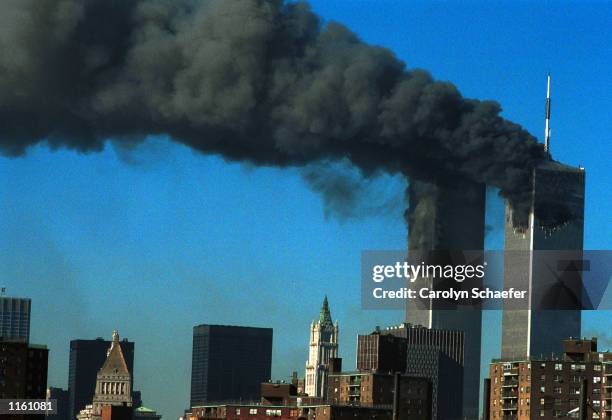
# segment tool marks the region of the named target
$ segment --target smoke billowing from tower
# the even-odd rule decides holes
[[[151,134],[164,134],[196,150],[254,164],[284,166],[347,159],[367,176],[383,172],[404,174],[419,181],[436,182],[457,178],[498,187],[520,216],[528,210],[531,168],[545,156],[542,146],[521,127],[501,117],[498,103],[463,98],[452,83],[436,81],[425,71],[409,69],[387,49],[364,44],[352,32],[338,23],[323,24],[306,4],[269,0],[178,1],[62,0],[42,3],[34,0],[11,0],[0,3],[0,149],[5,155],[19,156],[30,146],[44,140],[53,147],[67,147],[86,152],[100,150],[109,137],[132,144]]]

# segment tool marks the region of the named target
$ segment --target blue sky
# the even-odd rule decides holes
[[[359,255],[363,249],[404,249],[406,232],[400,206],[365,218],[343,220],[327,215],[321,197],[306,187],[298,170],[261,168],[225,162],[215,156],[204,156],[157,137],[131,151],[109,144],[102,153],[80,154],[67,150],[51,151],[39,145],[22,158],[0,158],[0,282],[8,288],[9,295],[30,296],[33,300],[32,341],[50,346],[49,385],[67,387],[68,340],[110,335],[113,328],[136,342],[136,387],[142,390],[145,404],[159,410],[168,419],[177,417],[188,402],[192,326],[201,322],[274,327],[273,377],[284,380],[294,369],[302,375],[307,353],[308,323],[317,316],[324,293],[329,296],[333,318],[340,320],[341,353],[348,368],[353,367],[357,333],[369,333],[375,326],[401,322],[404,313],[391,311],[362,311],[359,306]],[[609,2],[359,1],[313,1],[311,6],[326,19],[343,22],[367,42],[390,48],[412,68],[427,68],[437,79],[453,81],[465,96],[500,101],[505,116],[542,138],[546,72],[553,72],[552,133],[551,148],[555,159],[587,168],[585,247],[589,249],[611,249],[610,218],[612,201],[610,195],[612,60],[612,6]],[[487,220],[494,228],[487,238],[487,248],[501,249],[502,204],[491,191],[487,205]],[[496,357],[499,350],[499,314],[487,313],[483,358]],[[368,189],[381,201],[403,194],[404,182],[398,178],[382,178]],[[610,330],[610,311],[584,314],[584,334]]]

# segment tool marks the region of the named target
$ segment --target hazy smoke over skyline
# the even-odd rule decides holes
[[[293,166],[348,160],[366,177],[383,172],[444,183],[446,179],[460,178],[493,186],[519,210],[527,209],[530,168],[545,156],[542,147],[525,129],[500,117],[500,106],[495,102],[464,99],[452,83],[434,81],[425,70],[409,70],[390,50],[365,44],[340,23],[323,24],[307,4],[257,0],[181,1],[61,0],[46,2],[31,0],[10,0],[0,3],[0,149],[4,155],[20,156],[32,145],[45,140],[53,147],[67,147],[82,151],[99,151],[110,137],[130,145],[154,134],[163,134],[198,151],[258,165]],[[347,190],[306,173],[307,182],[326,196]]]

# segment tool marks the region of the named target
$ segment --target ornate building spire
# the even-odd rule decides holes
[[[325,295],[319,318],[321,326],[322,325],[333,325],[331,314],[329,307],[327,296]]]
[[[337,322],[334,326],[327,297],[325,295],[318,320],[312,322],[310,330],[309,358],[306,363],[305,382],[305,392],[310,396],[325,397],[327,393],[327,381],[330,359],[338,357],[338,338],[339,328]]]

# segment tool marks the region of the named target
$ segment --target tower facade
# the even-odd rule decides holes
[[[327,395],[327,388],[330,358],[338,358],[338,341],[339,327],[338,323],[333,323],[327,298],[325,296],[318,320],[311,323],[310,330],[309,358],[306,363],[305,376],[305,391],[309,396],[324,397]]]
[[[429,251],[480,251],[484,250],[486,186],[481,184],[457,178],[452,180],[434,181],[426,181],[410,180],[408,191],[409,208],[406,216],[409,229],[408,247],[410,251],[425,253]],[[406,314],[406,322],[432,329],[462,331],[464,335],[464,369],[472,374],[463,376],[463,417],[469,419],[478,419],[479,407],[482,313],[479,308],[468,307],[456,308],[459,310],[435,309],[433,300],[417,301],[413,299],[407,299]]]
[[[554,289],[558,274],[551,271],[543,257],[537,252],[564,251],[581,252],[583,247],[585,173],[583,169],[571,167],[552,161],[546,161],[535,168],[532,179],[531,198],[531,206],[527,225],[517,228],[513,222],[512,209],[506,205],[504,277],[505,287],[520,286],[528,290],[530,302],[538,302],[541,293]],[[502,358],[518,358],[548,356],[554,353],[560,355],[562,351],[561,344],[563,340],[572,337],[581,337],[581,309],[539,310],[533,306],[529,309],[512,309],[505,306],[502,321]],[[575,295],[579,302],[580,285],[576,285]]]

